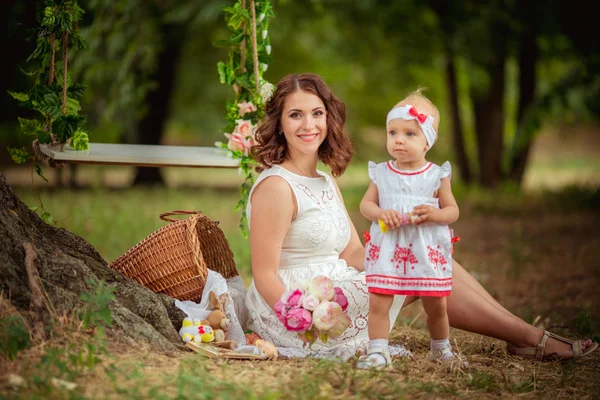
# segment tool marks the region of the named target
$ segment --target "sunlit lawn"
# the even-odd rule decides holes
[[[600,391],[597,381],[599,354],[579,363],[534,363],[507,356],[501,341],[453,330],[452,336],[458,349],[469,357],[474,369],[464,372],[446,371],[425,360],[428,338],[421,306],[416,304],[403,311],[392,333],[392,342],[404,344],[415,353],[415,360],[395,359],[393,370],[382,373],[358,371],[352,359],[349,364],[309,360],[269,362],[251,362],[204,359],[193,354],[163,354],[116,342],[109,344],[110,353],[100,366],[76,379],[81,387],[70,394],[62,389],[52,389],[50,398],[262,398],[266,399],[419,398],[465,397],[470,398],[594,398]],[[462,238],[456,247],[456,257],[501,303],[530,323],[536,320],[546,328],[552,327],[564,335],[600,338],[600,297],[597,292],[599,274],[596,254],[600,239],[596,228],[600,222],[597,211],[600,207],[600,161],[589,159],[534,163],[528,171],[524,190],[508,185],[492,190],[454,184],[454,192],[461,208],[461,217],[455,228]],[[238,228],[240,214],[233,211],[239,197],[240,176],[233,170],[164,169],[168,187],[107,189],[104,185],[123,186],[133,178],[133,169],[86,166],[78,170],[77,180],[85,189],[53,189],[40,185],[40,198],[26,182],[29,178],[28,171],[7,170],[6,175],[20,199],[32,207],[39,206],[40,199],[59,225],[81,236],[95,247],[107,262],[111,262],[165,223],[158,218],[161,213],[173,210],[200,210],[213,220],[218,220],[234,254],[238,269],[248,285],[251,278],[249,242]],[[358,206],[368,182],[365,164],[354,164],[339,181],[348,208],[359,233],[370,225],[358,212]],[[34,382],[39,374],[36,365],[44,350],[36,346],[8,367]],[[40,397],[40,390],[31,385],[26,391],[6,391],[0,386],[0,397],[19,398],[25,393]],[[73,339],[68,336],[49,346],[63,347]],[[561,188],[549,193],[540,188]],[[54,180],[53,171],[46,174]]]
[[[580,363],[536,363],[506,356],[502,342],[454,330],[451,334],[457,348],[470,359],[473,369],[469,371],[447,371],[425,360],[429,340],[420,304],[403,311],[391,335],[392,343],[403,343],[415,353],[415,360],[399,359],[394,361],[393,370],[381,373],[359,371],[354,366],[355,359],[347,363],[306,360],[263,362],[208,360],[193,354],[162,354],[128,344],[110,343],[110,353],[101,364],[75,381],[81,387],[72,393],[76,398],[199,398],[321,399],[404,398],[547,398],[551,396],[573,399],[594,396],[600,389],[597,382],[598,354]],[[594,276],[595,251],[600,244],[600,236],[592,233],[599,222],[595,212],[600,206],[599,188],[571,189],[544,196],[524,194],[510,187],[492,191],[457,186],[456,190],[463,212],[457,228],[462,237],[455,255],[501,302],[531,323],[535,318],[547,327],[560,325],[563,334],[598,338],[600,327],[596,305],[597,289],[593,279],[578,279],[586,272]],[[247,283],[250,278],[249,244],[237,228],[239,215],[232,210],[238,198],[238,189],[234,188],[159,188],[114,190],[100,189],[41,191],[41,197],[45,206],[64,227],[85,238],[110,262],[164,223],[157,218],[160,213],[171,210],[203,210],[211,219],[219,220],[234,253],[240,271]],[[356,211],[364,189],[360,183],[341,185],[352,216],[360,232],[369,225]],[[32,348],[10,368],[33,382],[40,373],[34,363],[42,354],[40,348]],[[19,188],[16,193],[30,206],[39,202],[31,189]],[[32,385],[24,392],[8,392],[8,398],[17,398],[24,393],[40,395],[39,389]],[[54,388],[49,398],[70,398],[66,390]],[[576,256],[578,264],[556,269]],[[62,342],[51,345],[62,349]]]

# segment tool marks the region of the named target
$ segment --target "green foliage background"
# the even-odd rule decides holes
[[[432,150],[431,158],[439,162],[455,158],[451,146],[448,92],[443,71],[445,63],[443,48],[444,28],[459,30],[453,40],[458,71],[459,99],[469,163],[477,164],[470,87],[484,92],[490,79],[478,63],[494,58],[493,33],[487,25],[491,21],[505,21],[510,28],[506,91],[505,146],[510,150],[517,127],[516,123],[519,71],[514,58],[518,48],[518,32],[524,28],[518,14],[519,7],[510,2],[498,1],[482,4],[454,2],[441,19],[433,10],[436,1],[363,1],[317,0],[306,2],[274,0],[275,17],[270,25],[269,34],[273,51],[264,79],[274,83],[289,73],[312,72],[320,74],[347,105],[347,128],[356,146],[356,161],[387,158],[383,141],[383,123],[387,110],[408,92],[419,86],[429,87],[427,93],[441,110],[440,140]],[[213,43],[230,37],[221,8],[235,4],[232,0],[162,2],[135,0],[81,0],[80,5],[87,11],[81,24],[82,34],[90,48],[72,55],[73,79],[87,85],[82,112],[88,116],[87,124],[95,142],[131,142],[137,136],[136,121],[149,111],[144,97],[157,84],[148,78],[157,67],[157,55],[168,43],[163,34],[164,28],[175,29],[183,48],[174,77],[176,86],[171,102],[168,127],[163,137],[163,143],[209,146],[223,138],[227,101],[236,98],[231,88],[220,84],[216,67],[217,62],[227,59],[227,49],[215,47]],[[537,132],[542,124],[585,123],[597,120],[600,89],[597,44],[593,39],[593,27],[579,29],[577,38],[569,35],[575,28],[562,25],[560,3],[552,3],[537,17],[542,25],[539,30],[538,94],[544,109],[530,124],[530,131]],[[27,15],[23,4],[14,4],[8,22],[8,42],[15,50],[25,42],[19,25]],[[7,107],[0,125],[0,143],[17,147],[24,142],[15,133],[14,110]],[[28,86],[22,76],[5,86],[17,92]],[[19,67],[26,68],[25,58],[15,55],[13,77]],[[530,132],[522,136],[528,141]]]

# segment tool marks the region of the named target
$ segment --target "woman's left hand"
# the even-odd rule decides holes
[[[440,216],[441,210],[435,207],[427,205],[421,205],[414,207],[412,213],[414,218],[416,216],[414,224],[419,225],[426,222],[435,223],[439,223]]]

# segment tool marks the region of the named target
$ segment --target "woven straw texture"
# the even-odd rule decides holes
[[[110,267],[133,279],[157,293],[163,293],[180,300],[200,301],[206,280],[208,268],[220,273],[226,279],[238,275],[232,252],[223,232],[218,226],[218,222],[214,222],[199,211],[173,211],[161,214],[160,218],[171,223],[154,232],[116,260],[111,263]],[[169,216],[190,215],[184,219],[174,219]]]

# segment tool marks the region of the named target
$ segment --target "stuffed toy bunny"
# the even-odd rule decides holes
[[[230,298],[228,293],[224,293],[219,296],[212,290],[209,294],[210,304],[214,309],[207,317],[206,321],[213,329],[215,336],[215,342],[221,342],[226,340],[227,334],[231,326],[231,320],[226,316],[225,311],[229,303]]]

